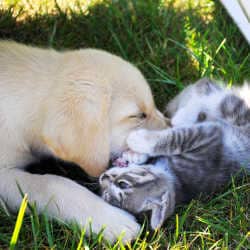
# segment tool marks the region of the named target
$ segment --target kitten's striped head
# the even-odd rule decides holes
[[[105,173],[101,175],[99,180],[102,192],[103,199],[113,205],[124,209],[134,214],[137,214],[146,211],[152,211],[151,220],[151,227],[155,229],[162,225],[166,217],[168,217],[173,211],[175,204],[175,195],[173,181],[171,175],[153,165],[143,165],[137,166],[133,165],[125,168],[115,167],[108,170]]]
[[[190,125],[206,121],[212,121],[223,120],[228,122],[233,125],[242,126],[250,124],[250,111],[249,104],[250,106],[249,95],[250,91],[249,84],[246,84],[242,87],[229,89],[224,86],[217,84],[206,78],[203,78],[194,84],[187,87],[167,105],[167,112],[171,119],[172,126]]]

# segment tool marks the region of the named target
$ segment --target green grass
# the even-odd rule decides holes
[[[11,39],[29,44],[48,47],[53,47],[60,50],[71,48],[93,47],[104,49],[121,56],[137,65],[147,78],[152,88],[158,108],[162,109],[167,101],[171,98],[187,84],[205,76],[226,81],[230,84],[240,84],[245,79],[250,79],[250,48],[244,40],[237,28],[218,1],[204,0],[198,1],[170,0],[136,0],[104,1],[68,1],[39,0],[33,1],[3,0],[0,4],[0,38]],[[144,233],[129,249],[246,249],[250,247],[250,194],[249,176],[243,180],[233,183],[221,193],[206,201],[197,200],[176,209],[176,216],[171,217],[160,231],[148,235]],[[123,249],[124,247],[118,244],[112,247],[103,241],[102,235],[86,238],[82,232],[74,225],[64,225],[58,222],[48,220],[45,214],[39,217],[34,210],[30,215],[25,216],[17,242],[18,249],[41,249],[45,248],[60,249],[103,249]],[[17,216],[7,215],[3,210],[0,214],[0,249],[5,249],[9,247]]]

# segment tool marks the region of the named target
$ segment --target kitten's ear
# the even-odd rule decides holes
[[[144,205],[145,205],[144,209],[147,210],[151,210],[151,217],[150,222],[151,228],[155,230],[162,226],[162,225],[167,217],[168,217],[173,213],[175,205],[175,203],[174,198],[173,200],[169,191],[167,191],[159,198],[161,199],[148,199]]]
[[[221,89],[221,87],[214,82],[208,78],[203,78],[201,79],[195,83],[196,88],[199,94],[208,95],[216,91],[220,91]]]

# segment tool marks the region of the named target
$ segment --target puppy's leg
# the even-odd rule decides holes
[[[113,241],[124,231],[123,241],[127,242],[135,238],[140,230],[140,226],[135,221],[134,217],[126,212],[110,205],[94,194],[85,188],[68,179],[62,177],[51,175],[41,175],[31,174],[19,169],[0,170],[0,196],[11,210],[18,211],[22,198],[18,186],[19,185],[22,191],[28,194],[28,198],[30,202],[35,202],[39,213],[45,210],[50,217],[69,222],[76,221],[82,228],[91,218],[91,226],[93,231],[97,233],[105,226],[104,235],[108,240]]]

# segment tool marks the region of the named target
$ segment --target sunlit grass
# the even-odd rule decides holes
[[[19,16],[19,19],[24,18],[29,16],[33,16],[38,13],[40,14],[38,15],[45,14],[54,14],[59,11],[65,12],[69,15],[70,15],[70,11],[73,11],[77,13],[83,13],[87,14],[88,12],[88,8],[96,4],[103,2],[103,0],[79,0],[75,1],[69,0],[3,0],[0,2],[0,6],[4,9],[8,9],[10,6],[14,8],[14,12],[16,15],[20,14],[20,10],[23,14]]]
[[[10,243],[10,248],[11,250],[15,249],[15,247],[17,243],[20,231],[23,221],[24,215],[26,211],[28,201],[27,194],[23,197],[23,198],[19,211],[16,221],[16,222],[12,236]]]

